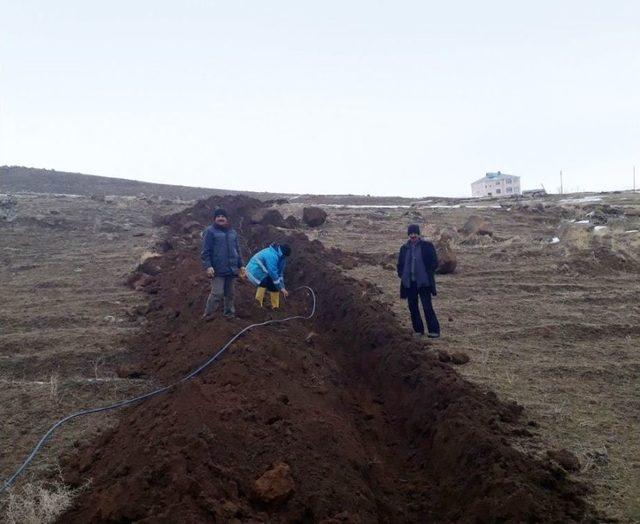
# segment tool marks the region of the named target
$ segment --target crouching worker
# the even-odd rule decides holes
[[[435,278],[435,271],[438,265],[437,255],[434,245],[420,237],[419,225],[413,224],[408,226],[408,242],[401,246],[397,266],[397,275],[401,279],[400,294],[401,298],[407,299],[413,327],[416,337],[424,337],[424,326],[419,309],[418,298],[420,298],[426,319],[429,338],[438,338],[440,334],[440,326],[435,312],[432,305],[432,296],[437,294]]]
[[[234,297],[234,279],[244,271],[238,243],[238,235],[230,225],[226,211],[220,207],[214,211],[214,223],[203,232],[201,258],[203,266],[207,274],[212,280],[211,291],[207,301],[203,317],[207,321],[212,319],[222,300],[224,306],[224,316],[231,318],[235,316]]]
[[[291,249],[289,245],[285,244],[280,245],[275,243],[260,251],[251,258],[246,267],[246,274],[247,280],[257,287],[256,294],[256,299],[262,307],[266,291],[269,291],[271,306],[274,309],[279,308],[279,292],[286,298],[289,294],[285,287],[284,280],[284,271],[286,263],[286,259],[291,253]]]

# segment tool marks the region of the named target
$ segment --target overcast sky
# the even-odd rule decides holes
[[[281,1],[199,0],[19,1],[0,0],[0,165],[22,165],[157,182],[261,191],[421,196],[428,195],[468,196],[472,181],[496,170],[521,176],[523,188],[559,189],[559,170],[564,172],[565,190],[606,190],[630,188],[635,163],[640,186],[640,3],[636,0],[449,1]]]

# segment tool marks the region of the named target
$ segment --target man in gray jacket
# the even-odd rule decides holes
[[[238,242],[238,236],[235,230],[230,227],[227,212],[221,208],[214,210],[214,223],[203,232],[201,258],[203,266],[212,281],[211,291],[207,301],[203,318],[208,321],[212,319],[215,311],[219,307],[221,300],[224,304],[224,316],[231,318],[235,316],[234,297],[234,281],[236,277],[244,272],[244,267],[240,253]]]

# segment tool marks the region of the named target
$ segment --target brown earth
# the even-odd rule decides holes
[[[505,403],[461,378],[455,371],[405,334],[388,308],[370,297],[373,287],[343,276],[333,263],[331,253],[299,233],[287,236],[273,227],[249,226],[251,213],[259,203],[240,197],[208,200],[168,219],[170,249],[153,263],[161,268],[147,289],[152,295],[147,331],[135,342],[138,366],[164,383],[189,372],[247,323],[263,320],[269,313],[253,304],[251,286],[239,284],[239,320],[204,323],[200,320],[205,282],[198,260],[199,239],[184,233],[184,225],[195,220],[205,225],[215,205],[225,206],[253,251],[269,240],[288,240],[294,252],[287,274],[289,289],[308,284],[318,293],[318,311],[313,321],[266,327],[248,333],[211,369],[167,395],[153,399],[124,413],[118,426],[87,447],[65,468],[67,480],[76,485],[92,477],[92,489],[61,522],[201,521],[415,522],[582,521],[591,513],[583,499],[586,487],[568,478],[566,471],[551,461],[537,460],[510,445],[513,435],[527,435],[527,424],[518,405]],[[284,495],[268,503],[256,490],[256,482],[274,467],[281,468],[288,467],[293,481]],[[308,297],[299,290],[287,304],[287,310],[302,313],[308,309]],[[305,342],[312,330],[312,344]]]

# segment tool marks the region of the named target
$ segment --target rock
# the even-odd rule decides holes
[[[305,343],[308,345],[313,346],[315,343],[315,339],[317,338],[318,334],[312,331],[305,337]]]
[[[287,225],[283,218],[281,212],[275,209],[261,208],[253,212],[251,219],[251,224],[270,225],[284,228],[288,226]]]
[[[435,273],[442,274],[447,274],[455,272],[457,265],[457,258],[449,241],[443,240],[441,239],[435,243],[435,246],[438,259],[438,266]]]
[[[550,459],[555,461],[563,468],[567,471],[575,472],[580,470],[580,463],[578,459],[574,454],[564,448],[559,450],[548,450],[547,455]]]
[[[303,210],[303,222],[310,227],[317,227],[321,225],[325,222],[327,217],[327,213],[323,210],[317,207],[305,207]]]
[[[259,478],[254,483],[254,490],[256,495],[259,500],[267,504],[280,504],[287,500],[295,491],[295,486],[294,481],[291,475],[290,468],[286,463],[278,463],[271,469],[267,471]]]
[[[466,353],[462,352],[455,352],[451,354],[451,362],[454,364],[459,365],[463,365],[469,362],[470,358]]]
[[[300,226],[300,222],[295,216],[291,215],[289,215],[285,220],[286,227],[290,229],[295,229],[299,227]]]
[[[439,232],[438,237],[440,240],[447,241],[454,241],[458,240],[459,236],[458,232],[453,228],[451,227],[445,227]]]
[[[480,235],[493,236],[493,227],[489,219],[481,217],[476,215],[471,215],[467,220],[463,227],[458,231],[461,233],[468,236],[475,235]]]

